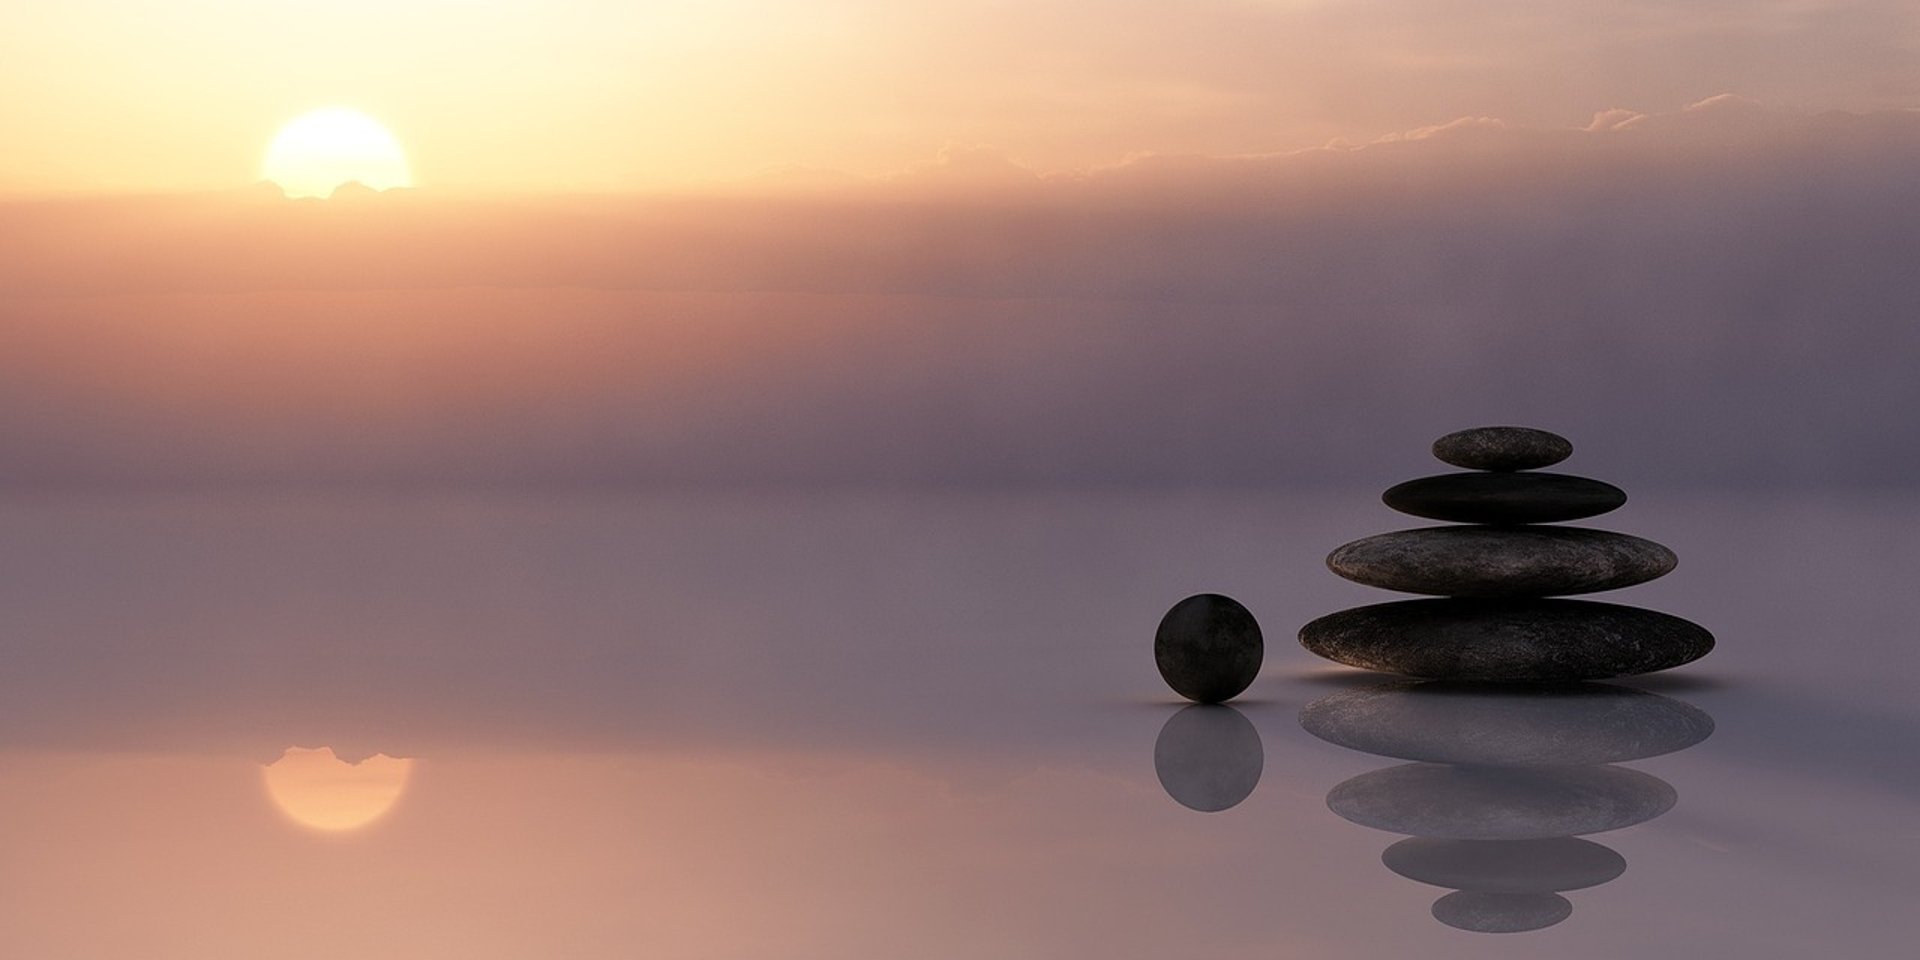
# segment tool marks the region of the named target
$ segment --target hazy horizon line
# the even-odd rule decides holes
[[[1322,144],[1240,152],[1137,150],[1103,162],[1076,166],[1046,167],[1025,162],[990,143],[950,139],[934,150],[926,161],[877,173],[775,160],[748,174],[652,183],[544,186],[453,180],[375,189],[348,180],[337,186],[359,185],[375,196],[507,200],[749,198],[816,195],[830,197],[867,189],[909,185],[963,164],[985,160],[1013,179],[1027,179],[1032,186],[1069,185],[1161,161],[1284,162],[1296,158],[1350,154],[1448,136],[1465,130],[1496,131],[1516,136],[1602,134],[1631,130],[1639,124],[1731,107],[1764,113],[1779,121],[1832,116],[1856,119],[1920,116],[1920,106],[1870,110],[1810,109],[1772,105],[1729,91],[1697,99],[1677,110],[1645,112],[1617,106],[1597,110],[1585,126],[1528,126],[1485,115],[1467,114],[1358,141],[1337,137]],[[0,204],[66,201],[262,197],[264,187],[282,190],[280,185],[265,177],[226,185],[131,187],[29,187],[0,185]],[[329,197],[282,197],[290,203],[324,203]]]

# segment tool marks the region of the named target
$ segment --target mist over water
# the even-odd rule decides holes
[[[1920,444],[1904,411],[1920,401],[1909,369],[1917,282],[1907,257],[1920,216],[1920,120],[1908,112],[1803,115],[1721,97],[1671,115],[1608,114],[1583,131],[1458,124],[1363,148],[1244,158],[1152,157],[1073,176],[1041,176],[1000,159],[832,188],[770,186],[726,197],[482,199],[399,193],[334,204],[220,196],[6,204],[0,214],[0,399],[13,413],[0,427],[1,480],[39,485],[858,485],[1187,487],[1322,484],[1409,472],[1432,437],[1467,424],[1526,421],[1567,433],[1619,483],[1869,487],[1909,483]]]

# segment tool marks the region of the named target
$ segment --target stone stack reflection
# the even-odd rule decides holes
[[[1374,535],[1339,547],[1326,558],[1329,568],[1342,577],[1367,585],[1442,598],[1375,604],[1326,615],[1303,626],[1299,642],[1314,654],[1345,664],[1415,677],[1496,682],[1564,682],[1644,673],[1689,663],[1709,653],[1715,641],[1705,629],[1680,618],[1631,606],[1557,598],[1631,586],[1665,575],[1677,564],[1674,554],[1659,543],[1615,532],[1552,524],[1600,515],[1625,504],[1624,491],[1598,480],[1536,470],[1557,463],[1573,451],[1568,440],[1544,431],[1517,427],[1485,427],[1449,434],[1432,446],[1436,458],[1471,471],[1408,480],[1384,492],[1386,505],[1406,514],[1458,524]]]
[[[1516,932],[1552,926],[1571,915],[1572,903],[1562,894],[1612,881],[1626,869],[1619,853],[1582,837],[1645,823],[1670,810],[1678,795],[1664,780],[1617,764],[1685,749],[1712,734],[1713,720],[1697,708],[1673,699],[1629,688],[1586,683],[1517,690],[1508,686],[1404,681],[1338,693],[1308,704],[1299,717],[1304,729],[1323,740],[1369,754],[1413,761],[1356,776],[1332,788],[1326,802],[1336,814],[1357,824],[1409,837],[1388,847],[1382,858],[1389,870],[1410,879],[1452,890],[1433,904],[1433,917],[1450,926],[1480,932]]]

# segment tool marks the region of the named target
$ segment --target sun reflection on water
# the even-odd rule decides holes
[[[331,832],[351,831],[369,825],[390,811],[404,792],[412,772],[414,760],[377,754],[353,764],[337,757],[330,747],[311,748],[289,747],[280,759],[262,769],[267,793],[279,809],[297,823],[313,829]]]

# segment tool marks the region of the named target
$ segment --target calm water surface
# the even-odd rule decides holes
[[[1920,931],[1920,711],[1912,694],[1920,677],[1920,498],[1830,494],[1723,496],[1638,490],[1627,509],[1589,523],[1665,541],[1682,559],[1670,578],[1603,597],[1688,616],[1715,631],[1721,647],[1703,662],[1578,706],[1547,704],[1517,719],[1388,690],[1385,708],[1323,740],[1299,720],[1386,679],[1319,663],[1291,639],[1308,618],[1389,595],[1336,580],[1319,561],[1333,545],[1406,524],[1365,490],[1327,493],[426,496],[10,496],[0,512],[0,956],[42,958],[1030,958],[1225,955],[1296,957],[1907,957]],[[1183,711],[1152,668],[1151,633],[1168,605],[1201,590],[1237,596],[1267,628],[1266,670],[1234,710]],[[1482,871],[1470,896],[1390,870],[1382,852]],[[1503,725],[1540,749],[1519,766],[1421,751],[1512,748]],[[1525,933],[1473,933],[1455,925],[1550,924]]]

